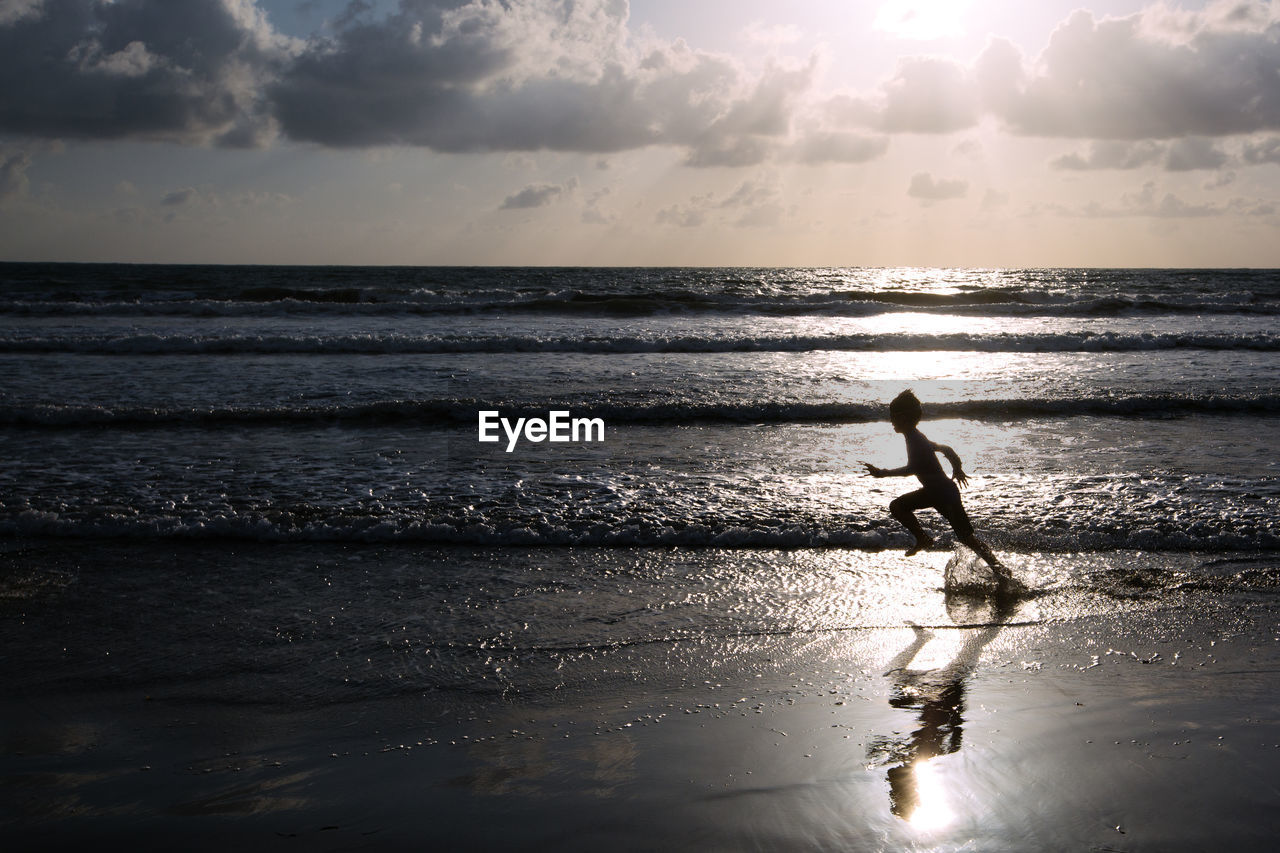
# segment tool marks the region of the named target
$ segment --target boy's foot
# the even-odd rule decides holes
[[[924,539],[922,540],[918,540],[910,547],[906,549],[905,556],[909,557],[918,553],[919,551],[930,548],[934,544],[932,539]]]
[[[996,572],[997,591],[999,595],[1006,596],[1017,595],[1025,593],[1028,590],[1025,584],[1010,575],[1000,572]]]

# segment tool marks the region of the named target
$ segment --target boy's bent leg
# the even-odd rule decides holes
[[[1008,573],[989,546],[975,535],[973,526],[956,491],[954,498],[938,508],[949,521],[959,541],[974,551],[992,568],[996,571],[998,578],[1009,578]]]
[[[926,492],[922,489],[901,496],[893,500],[889,506],[891,515],[901,523],[911,532],[915,539],[915,544],[907,549],[906,556],[911,556],[919,551],[932,545],[934,540],[925,532],[913,511],[933,505]]]

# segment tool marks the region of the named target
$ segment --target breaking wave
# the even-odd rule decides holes
[[[1127,333],[1082,331],[1058,333],[836,334],[819,335],[753,334],[683,335],[657,332],[645,335],[471,335],[379,333],[337,335],[267,334],[190,335],[182,334],[12,335],[0,337],[0,353],[73,353],[107,355],[284,354],[359,355],[363,354],[540,353],[704,353],[840,351],[863,352],[916,352],[945,351],[1037,353],[1158,351],[1179,349],[1280,351],[1280,333],[1160,332]]]
[[[460,399],[378,401],[363,404],[201,408],[147,408],[64,405],[0,405],[0,425],[15,427],[97,427],[303,425],[338,423],[354,426],[412,423],[419,426],[475,426],[479,410],[500,410],[506,418],[545,416],[549,408],[569,408],[570,403]],[[1194,415],[1263,416],[1280,414],[1280,395],[1233,396],[1227,395],[1154,394],[1149,395],[977,400],[930,403],[930,417],[994,421],[1068,418],[1085,416],[1162,418]],[[603,401],[589,404],[577,399],[572,405],[575,416],[603,418],[609,425],[670,425],[684,423],[870,423],[886,419],[883,402],[618,403]]]

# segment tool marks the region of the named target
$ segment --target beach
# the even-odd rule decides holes
[[[1274,699],[1278,669],[1273,561],[1237,563],[1223,569],[1220,584],[1190,583],[1167,559],[1138,554],[1073,570],[1069,558],[1045,558],[1019,571],[1060,573],[1041,582],[1048,591],[999,610],[987,599],[946,594],[939,586],[949,554],[931,553],[911,562],[891,553],[789,554],[778,577],[802,585],[828,624],[745,625],[735,634],[558,644],[539,636],[463,644],[437,655],[437,667],[456,676],[427,691],[391,638],[396,622],[414,624],[414,642],[432,631],[442,563],[498,559],[553,573],[559,554],[360,547],[341,555],[395,581],[388,589],[338,579],[306,619],[273,606],[285,561],[326,571],[339,560],[299,546],[250,546],[214,566],[188,545],[165,556],[202,571],[200,589],[173,590],[170,611],[130,611],[119,604],[128,549],[109,545],[6,553],[4,746],[5,834],[22,849],[68,849],[114,840],[143,848],[563,850],[931,849],[1265,850],[1279,829],[1274,809],[1280,730]],[[633,553],[570,598],[602,619],[620,587],[660,574],[714,574],[721,563],[778,563],[779,554],[728,550],[709,555],[663,549]],[[178,637],[219,629],[239,636],[220,659],[180,663],[164,648]],[[506,619],[521,619],[570,593],[544,591],[488,603]],[[879,585],[903,594],[844,623],[836,604]],[[61,648],[57,626],[67,613],[100,626],[99,641]],[[342,614],[355,602],[378,623],[344,622]],[[56,579],[75,564],[75,588]],[[1100,574],[1114,586],[1096,593]]]

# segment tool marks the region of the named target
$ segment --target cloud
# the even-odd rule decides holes
[[[1233,198],[1224,203],[1188,201],[1171,192],[1161,192],[1154,181],[1147,181],[1139,190],[1122,194],[1118,204],[1108,205],[1094,202],[1079,208],[1059,207],[1057,211],[1062,215],[1095,218],[1116,218],[1139,217],[1158,219],[1187,219],[1229,216],[1263,217],[1274,215],[1276,207],[1273,203],[1256,199]]]
[[[1237,176],[1235,171],[1229,170],[1222,172],[1217,172],[1208,180],[1202,185],[1204,189],[1209,190],[1218,189],[1222,187],[1227,186],[1235,182]]]
[[[1152,141],[1096,140],[1091,143],[1086,153],[1071,153],[1057,157],[1050,162],[1050,168],[1078,171],[1093,170],[1131,170],[1158,163],[1166,171],[1216,170],[1228,164],[1232,158],[1211,140],[1200,137],[1187,137],[1164,144]]]
[[[507,197],[500,206],[499,210],[511,210],[530,209],[549,205],[576,187],[576,181],[572,180],[565,185],[547,184],[536,184],[527,186],[518,192]]]
[[[1208,203],[1190,203],[1170,192],[1158,194],[1154,182],[1146,182],[1139,192],[1122,194],[1119,215],[1136,215],[1163,218],[1181,218],[1210,216],[1220,212],[1220,208]]]
[[[781,224],[786,211],[781,202],[782,191],[774,175],[746,180],[716,206],[721,210],[731,213],[731,224],[740,227],[776,227]]]
[[[744,166],[764,161],[788,132],[798,99],[811,85],[815,62],[795,68],[773,63],[754,79],[729,58],[691,50],[684,42],[640,44],[627,30],[628,8],[625,0],[584,0],[571,4],[539,0],[521,0],[500,6],[483,0],[402,1],[393,13],[379,21],[359,20],[307,48],[267,90],[284,132],[291,138],[330,146],[411,145],[447,152],[552,150],[604,154],[656,145],[685,148],[691,166]]]
[[[1096,19],[1090,11],[1077,10],[1054,30],[1044,51],[1030,60],[1009,40],[994,37],[971,65],[936,57],[902,58],[894,74],[872,93],[832,98],[824,108],[846,126],[869,127],[884,133],[950,133],[973,127],[989,114],[1017,135],[1130,141],[1225,136],[1280,129],[1280,3],[1251,0],[1224,0],[1197,12],[1181,12],[1160,4],[1126,17]],[[1078,155],[1064,159],[1058,168],[1103,168]],[[900,4],[909,13],[913,3]],[[1182,168],[1176,158],[1170,168]]]
[[[984,104],[1018,134],[1124,140],[1167,139],[1185,136],[1224,136],[1280,128],[1280,44],[1276,39],[1280,5],[1241,0],[1215,4],[1203,12],[1174,14],[1162,5],[1122,18],[1095,19],[1089,11],[1077,10],[1053,32],[1047,47],[1030,68],[1023,66],[1015,48],[1004,40],[991,43],[974,68]]]
[[[883,135],[871,136],[845,131],[814,131],[803,136],[792,146],[791,155],[800,162],[811,165],[834,163],[861,163],[883,156],[889,148],[889,137]]]
[[[190,202],[198,196],[198,191],[190,187],[180,189],[168,192],[161,199],[160,204],[163,206],[183,206]]]
[[[1228,162],[1228,156],[1211,141],[1198,136],[1175,140],[1169,144],[1163,165],[1167,171],[1211,170],[1220,168]]]
[[[747,180],[738,186],[729,196],[719,203],[719,208],[754,208],[771,203],[779,196],[780,191],[776,184],[768,180]]]
[[[786,212],[783,206],[776,202],[771,202],[746,210],[732,223],[738,227],[749,228],[774,228],[781,225]]]
[[[257,144],[270,137],[272,122],[261,96],[264,81],[287,55],[293,43],[277,35],[251,0],[188,0],[182,4],[160,0],[45,0],[41,3],[5,3],[0,27],[0,132],[35,137],[63,137],[89,139],[140,138],[192,143]]]
[[[45,0],[1,0],[0,5],[0,27],[38,14]]]
[[[947,200],[962,198],[967,195],[968,187],[968,182],[961,179],[937,179],[927,172],[918,172],[912,178],[907,193],[911,197],[929,201]]]
[[[660,210],[655,219],[658,224],[689,228],[698,227],[713,221],[740,227],[774,227],[780,224],[786,212],[781,202],[782,192],[775,176],[768,175],[744,181],[726,196],[718,200],[714,192],[693,196],[687,203],[674,205]]]
[[[993,39],[972,64],[936,57],[906,57],[876,90],[813,101],[818,62],[768,58],[758,72],[731,58],[630,28],[627,0],[407,0],[349,3],[322,34],[304,42],[276,33],[257,0],[3,0],[0,4],[0,133],[34,138],[149,139],[200,145],[261,146],[277,136],[335,148],[408,145],[444,152],[564,151],[602,155],[656,146],[679,149],[690,167],[742,168],[781,158],[807,163],[863,163],[885,154],[890,133],[953,134],[993,117],[1015,134],[1131,143],[1186,139],[1166,152],[1166,169],[1211,169],[1226,155],[1205,139],[1280,130],[1280,2],[1233,0],[1186,12],[1160,4],[1126,17],[1100,18],[1077,11],[1056,28],[1042,54],[1026,58],[1009,40]],[[1101,149],[1060,157],[1053,165],[1061,169],[1128,168],[1149,149],[1130,148],[1126,157]],[[796,29],[750,25],[743,35],[758,44],[791,41]],[[896,3],[897,24],[917,20],[920,3]],[[1244,152],[1265,162],[1270,155],[1257,146]]]
[[[886,132],[946,133],[973,127],[980,117],[980,104],[974,84],[968,72],[958,63],[944,59],[924,57],[901,61],[896,74],[883,88],[884,102],[880,118],[880,129]]]
[[[163,207],[176,209],[193,207],[198,204],[213,207],[221,207],[222,201],[218,194],[209,188],[185,187],[166,192],[161,198],[159,203]],[[173,213],[168,214],[172,217]]]
[[[1050,168],[1075,171],[1108,169],[1123,170],[1132,170],[1158,161],[1164,152],[1164,146],[1150,141],[1134,142],[1107,140],[1093,141],[1086,154],[1072,153],[1060,156],[1050,162]]]
[[[732,138],[718,139],[708,138],[691,148],[684,162],[688,167],[741,167],[757,165],[764,162],[776,150],[776,145],[766,140],[752,137],[737,136]]]
[[[982,203],[983,208],[989,210],[1005,206],[1009,203],[1010,199],[1009,195],[988,187],[984,195]]]
[[[657,224],[688,228],[699,227],[707,222],[707,216],[711,195],[692,198],[689,203],[672,205],[659,211],[654,219]]]
[[[1269,163],[1280,164],[1280,136],[1272,136],[1256,141],[1246,142],[1242,150],[1242,157],[1245,163],[1252,165],[1256,165]]]
[[[602,210],[599,206],[600,202],[611,193],[607,186],[593,193],[587,198],[582,212],[581,219],[584,224],[597,225],[609,225],[616,221],[617,217],[614,213]]]
[[[32,162],[30,156],[26,151],[6,152],[0,149],[0,202],[21,196],[26,194],[28,189],[28,180],[25,172]]]
[[[282,208],[296,203],[298,199],[285,193],[266,191],[248,191],[237,194],[234,199],[235,203],[243,207],[256,208],[262,207],[273,208]],[[392,184],[389,189],[398,185]]]
[[[877,92],[866,96],[837,95],[824,105],[829,118],[840,124],[868,127],[883,133],[948,133],[973,127],[980,121],[982,105],[978,86],[970,71],[954,60],[931,57],[913,57],[900,60],[894,76],[884,82]]]

